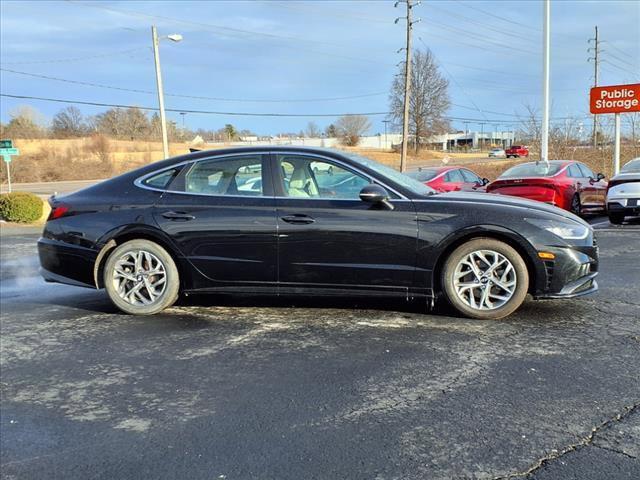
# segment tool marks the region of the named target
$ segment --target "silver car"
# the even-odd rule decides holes
[[[611,178],[609,182],[607,194],[607,208],[609,219],[612,224],[619,224],[623,223],[625,216],[640,215],[640,156],[630,161],[623,166],[618,174]]]
[[[506,153],[504,149],[500,148],[495,148],[491,150],[490,150],[488,154],[488,157],[493,158],[491,157],[500,158],[506,158]]]

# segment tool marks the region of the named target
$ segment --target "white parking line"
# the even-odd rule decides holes
[[[610,225],[610,224],[609,220],[604,220],[606,221],[601,221],[596,223],[592,223],[591,226],[594,227],[604,225]]]

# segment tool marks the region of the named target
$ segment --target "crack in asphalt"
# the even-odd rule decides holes
[[[623,451],[608,447],[603,447],[605,446],[595,444],[591,444],[593,447],[608,451],[622,455],[632,459],[636,459],[639,458],[635,456],[627,453]]]
[[[619,422],[623,420],[640,407],[640,401],[630,406],[625,406],[623,412],[617,414],[613,417],[606,420],[592,429],[590,434],[582,438],[577,442],[569,445],[561,450],[552,453],[539,459],[526,470],[512,473],[492,478],[492,480],[506,480],[521,477],[527,477],[544,466],[572,452],[589,445],[597,446],[592,443],[597,433],[606,428],[615,422]],[[635,458],[623,452],[615,452]]]

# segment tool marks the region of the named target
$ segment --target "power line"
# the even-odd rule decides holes
[[[617,56],[610,52],[608,52],[607,53],[605,49],[603,52],[606,52],[607,54],[609,56],[624,64],[625,64],[633,68],[634,67],[636,66],[631,63]]]
[[[138,47],[130,49],[107,53],[81,57],[62,59],[41,60],[33,61],[9,62],[2,61],[2,65],[17,65],[38,64],[61,63],[81,61],[125,54],[141,50],[148,50],[151,48],[146,46],[144,47]]]
[[[620,70],[630,74],[633,75],[634,78],[638,78],[640,75],[640,73],[636,71],[637,72],[634,72],[626,68],[620,66],[614,63],[607,59],[603,59],[602,62],[612,66],[619,69]]]
[[[318,44],[333,46],[344,49],[345,45],[338,44],[299,37],[295,37],[271,33],[248,30],[198,22],[160,15],[125,9],[126,10],[89,3],[85,3],[74,0],[64,0],[70,4],[75,4],[83,7],[100,9],[116,13],[127,16],[133,16],[157,19],[167,21],[200,27],[206,30],[213,30],[218,33],[222,32],[227,35],[244,37],[249,36],[256,36],[270,38],[275,40],[286,41],[285,45],[289,47],[329,56],[351,60],[380,64],[380,61],[366,58],[343,55],[330,52],[309,49],[298,45],[299,43]]]
[[[314,102],[335,101],[379,96],[388,94],[388,92],[379,92],[347,96],[323,98],[297,99],[252,99],[230,98],[165,93],[165,96],[170,96],[178,98],[232,102],[259,103],[291,103]],[[94,87],[135,93],[150,94],[154,95],[158,92],[148,90],[134,89],[82,81],[67,79],[45,75],[19,71],[10,69],[0,68],[1,71],[43,79]]]
[[[329,117],[352,116],[371,116],[388,115],[389,112],[339,113],[308,113],[300,114],[278,113],[231,112],[203,110],[182,109],[173,109],[167,108],[166,111],[178,113],[208,114],[215,115],[240,116],[261,117]],[[141,110],[153,111],[157,111],[158,107],[150,107],[133,105],[83,101],[76,100],[60,99],[22,95],[17,95],[0,93],[0,96],[5,97],[19,99],[26,99],[62,103],[75,104],[93,106],[120,108],[137,108]]]
[[[540,32],[541,30],[530,25],[524,24],[508,18],[497,15],[492,12],[489,12],[480,8],[465,2],[458,0],[453,0],[460,4],[466,8],[469,8],[480,12],[493,18],[499,19],[509,23],[510,24],[514,24],[524,28]]]
[[[319,117],[362,116],[373,116],[388,115],[392,112],[373,112],[351,113],[302,113],[298,114],[280,113],[228,112],[222,111],[198,110],[178,108],[165,110],[177,113],[185,112],[183,113],[237,116],[266,117]],[[104,107],[121,108],[136,108],[147,111],[157,111],[158,107],[149,107],[136,105],[96,102],[64,99],[12,94],[0,93],[0,97],[19,99],[45,101],[50,102]],[[477,123],[481,122],[490,123],[514,124],[521,123],[521,120],[473,118],[452,116],[445,116],[446,119],[457,121],[467,121],[471,123]],[[575,119],[579,117],[559,117],[552,119],[557,121],[567,119]]]

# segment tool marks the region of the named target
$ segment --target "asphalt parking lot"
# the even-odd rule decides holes
[[[299,299],[257,299],[195,298],[152,318],[120,315],[101,292],[45,283],[37,276],[36,232],[4,227],[0,251],[1,345],[0,476],[7,479],[163,478],[216,479],[436,479],[441,478],[640,479],[640,225],[613,227],[603,218],[593,220],[601,249],[600,291],[595,295],[576,300],[527,302],[520,311],[503,321],[481,322],[452,317],[445,307],[428,314],[418,305],[347,301],[331,304]]]

